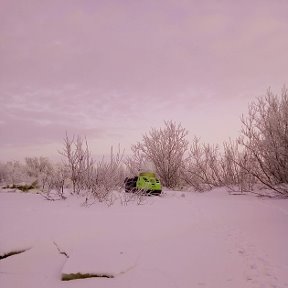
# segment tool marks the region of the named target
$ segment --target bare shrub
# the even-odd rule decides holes
[[[93,165],[93,160],[90,155],[88,144],[86,140],[84,141],[79,135],[75,140],[75,137],[69,138],[67,134],[64,140],[64,146],[63,151],[60,152],[61,155],[64,156],[64,166],[68,168],[69,174],[69,178],[72,184],[73,193],[79,194],[82,188],[85,188],[86,179],[91,172]]]
[[[32,157],[27,157],[25,158],[26,166],[26,171],[29,177],[34,178],[37,182],[41,191],[43,192],[48,189],[49,191],[49,184],[50,184],[53,173],[53,167],[48,158],[44,157],[36,157],[30,158]]]
[[[171,121],[164,121],[164,128],[156,129],[152,128],[149,133],[143,136],[142,141],[132,146],[132,150],[134,153],[134,159],[147,160],[151,161],[155,166],[155,171],[159,176],[163,185],[169,188],[176,188],[179,184],[181,163],[183,162],[184,155],[188,147],[188,142],[186,138],[188,131],[179,124],[177,124]]]
[[[4,163],[0,162],[0,184],[4,184],[6,179],[7,179],[7,173],[6,168]]]
[[[86,180],[86,187],[90,194],[91,194],[100,201],[113,202],[111,191],[118,190],[122,188],[125,175],[124,177],[123,159],[124,151],[121,151],[120,145],[117,150],[115,154],[113,146],[111,147],[109,160],[103,157],[101,161],[95,163],[92,169],[89,170],[89,174]]]
[[[81,190],[86,196],[86,203],[91,195],[100,201],[105,201],[109,203],[114,201],[111,192],[122,187],[124,178],[124,169],[122,165],[124,151],[121,151],[120,146],[119,147],[115,154],[113,146],[111,148],[109,160],[103,157],[101,161],[97,162],[91,157],[87,141],[78,136],[75,140],[75,137],[70,139],[66,134],[64,141],[64,148],[62,152],[60,152],[64,157],[64,164],[60,171],[60,178],[58,182],[58,185],[63,188],[64,182],[67,175],[72,184],[73,189],[73,193],[80,194]]]
[[[211,145],[209,144],[201,143],[199,138],[195,137],[190,147],[189,154],[184,163],[183,168],[182,176],[185,182],[193,187],[195,190],[200,191],[209,190],[215,187],[223,185],[223,176],[222,171],[220,165],[220,161],[221,157],[218,146]]]
[[[58,163],[53,167],[53,169],[50,179],[49,177],[48,188],[44,197],[50,200],[62,199],[66,199],[66,197],[64,194],[64,189],[66,184],[65,184],[69,178],[70,173],[68,167],[62,164]]]
[[[128,174],[131,176],[137,175],[139,172],[139,171],[146,170],[145,163],[147,163],[148,160],[146,155],[134,145],[134,146],[131,147],[133,154],[132,156],[128,157],[124,160],[124,162],[128,171]]]
[[[149,195],[147,195],[147,191],[143,190],[137,190],[133,192],[123,192],[121,195],[121,203],[123,206],[127,206],[129,203],[133,203],[138,205],[142,205],[145,204],[145,203],[149,197]]]
[[[257,179],[258,182],[271,189],[283,196],[288,196],[288,114],[288,92],[286,88],[282,89],[281,97],[278,97],[269,90],[264,98],[259,98],[249,106],[248,116],[241,119],[243,125],[242,130],[242,135],[238,138],[238,143],[243,147],[251,165],[247,166],[240,162],[240,167]]]
[[[238,142],[230,140],[229,142],[224,142],[223,146],[224,148],[224,152],[220,161],[220,166],[223,173],[223,181],[224,185],[228,187],[230,191],[245,192],[252,191],[256,181],[255,177],[246,171],[253,168],[253,162],[251,161],[251,157],[249,157],[248,151],[241,151],[240,147]]]
[[[1,167],[2,173],[1,172],[2,182],[6,184],[6,185],[10,185],[14,186],[18,184],[30,182],[34,181],[27,175],[26,170],[24,165],[18,161],[10,161],[2,165],[2,169]]]

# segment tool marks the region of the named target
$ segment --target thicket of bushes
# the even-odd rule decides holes
[[[144,135],[141,141],[131,146],[132,153],[129,157],[125,156],[119,146],[116,152],[111,149],[110,159],[96,162],[91,156],[86,139],[79,136],[70,138],[66,135],[61,153],[63,160],[61,164],[54,165],[45,157],[26,158],[25,164],[14,162],[0,164],[0,182],[16,186],[23,182],[31,183],[37,181],[38,188],[49,197],[49,193],[53,190],[57,191],[59,196],[64,198],[64,187],[68,186],[72,188],[73,193],[78,194],[83,191],[101,201],[106,200],[112,190],[120,189],[126,176],[137,174],[140,170],[153,169],[159,176],[163,185],[169,188],[177,189],[189,186],[198,191],[205,191],[214,187],[227,186],[232,190],[253,192],[254,187],[258,187],[255,193],[261,193],[259,188],[268,188],[276,193],[275,195],[288,197],[288,94],[287,89],[283,88],[280,96],[275,95],[269,89],[265,97],[259,98],[249,105],[248,115],[241,117],[242,127],[241,133],[237,139],[228,141],[220,147],[201,142],[196,136],[190,144],[187,139],[188,131],[180,124],[170,121],[164,122],[164,127],[158,129],[154,128]]]

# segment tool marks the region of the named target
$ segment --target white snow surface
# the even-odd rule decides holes
[[[116,203],[110,207],[97,203],[88,208],[81,205],[83,198],[72,196],[66,200],[56,201],[49,201],[37,194],[0,192],[0,256],[13,251],[29,249],[25,252],[0,260],[0,287],[7,288],[65,287],[144,288],[150,287],[165,288],[217,287],[222,288],[271,288],[288,288],[288,200],[264,199],[252,196],[230,195],[222,188],[202,193],[167,191],[163,197],[148,197],[144,204],[128,203],[127,207]],[[93,278],[68,281],[61,281],[61,275],[71,273],[90,273],[100,275],[113,275],[115,278]],[[59,252],[66,252],[69,258]]]

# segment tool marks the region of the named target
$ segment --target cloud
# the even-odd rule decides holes
[[[287,19],[288,1],[230,1],[226,0],[216,1],[161,0],[157,1],[94,1],[30,0],[24,1],[2,0],[0,14],[0,103],[2,111],[0,117],[0,145],[7,145],[51,142],[63,137],[65,131],[90,136],[96,141],[103,141],[103,147],[110,141],[132,143],[151,127],[158,127],[166,120],[185,121],[188,129],[193,130],[195,122],[200,123],[197,129],[204,134],[211,135],[209,125],[200,124],[211,121],[217,125],[217,111],[226,105],[238,115],[238,102],[244,106],[254,97],[262,93],[270,86],[278,89],[287,81],[288,49],[288,23]],[[213,105],[209,112],[204,108]]]
[[[44,1],[40,4],[30,0],[28,5],[16,9],[10,4],[3,15],[2,34],[6,35],[2,47],[7,47],[1,52],[2,58],[0,71],[2,82],[13,81],[38,85],[47,88],[71,83],[110,91],[114,89],[119,92],[149,95],[174,94],[191,88],[200,89],[205,85],[211,88],[222,88],[227,85],[235,86],[250,80],[252,75],[248,75],[246,66],[252,67],[254,75],[266,63],[275,67],[281,65],[280,60],[286,62],[288,58],[271,55],[275,50],[284,53],[287,49],[287,37],[283,37],[287,32],[287,21],[282,14],[288,4],[272,5],[270,1],[261,1],[261,5],[252,5],[247,0],[240,3],[228,1],[211,1],[207,2],[189,1],[147,1],[143,3],[130,1],[116,2],[94,1],[69,1],[69,5],[64,1]]]
[[[41,143],[55,141],[62,139],[66,131],[73,134],[90,135],[97,138],[105,136],[105,130],[100,123],[102,116],[97,115],[97,109],[103,109],[103,102],[101,108],[99,103],[94,108],[88,97],[82,97],[84,94],[63,90],[47,91],[38,90],[33,92],[28,91],[17,94],[9,95],[1,99],[1,106],[3,110],[1,118],[1,145],[8,145],[13,143],[22,144]]]

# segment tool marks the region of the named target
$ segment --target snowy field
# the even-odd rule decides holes
[[[110,207],[97,203],[88,208],[81,205],[83,198],[71,197],[64,201],[48,201],[37,194],[0,192],[0,257],[14,251],[27,251],[0,260],[0,287],[7,288],[55,288],[59,287],[146,288],[150,287],[165,288],[185,288],[202,287],[233,288],[277,288],[288,287],[288,200],[262,199],[251,196],[230,195],[222,189],[201,193],[166,192],[163,197],[148,197],[142,206],[132,202],[125,206],[117,204]],[[61,277],[79,273],[103,277],[65,281],[61,281]]]

